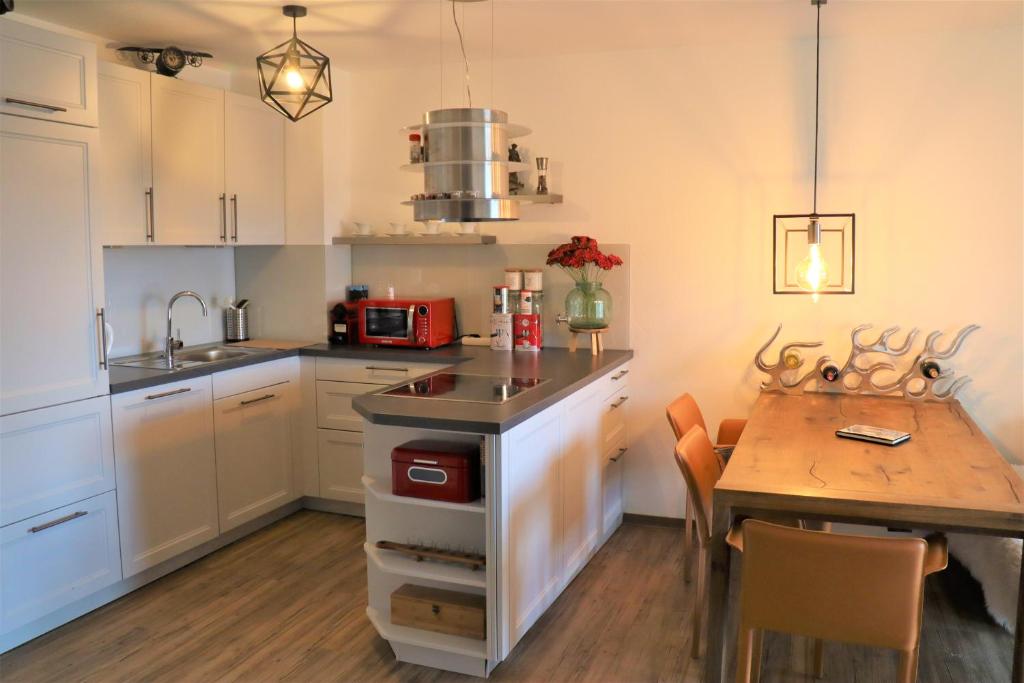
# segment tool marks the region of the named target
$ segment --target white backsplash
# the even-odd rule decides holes
[[[235,294],[234,257],[232,248],[200,247],[125,247],[104,249],[104,270],[107,319],[114,329],[114,340],[111,356],[116,357],[163,349],[166,330],[166,309],[169,298],[178,291],[190,289],[202,296],[209,308],[209,317],[203,318],[199,303],[191,299],[180,299],[174,310],[174,327],[181,330],[181,338],[187,346],[224,340],[224,309],[233,301]]]

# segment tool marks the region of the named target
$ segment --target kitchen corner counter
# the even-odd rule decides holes
[[[173,371],[117,366],[110,366],[110,394],[117,394],[298,355],[386,362],[437,363],[439,368],[446,365],[454,374],[539,378],[549,381],[502,404],[489,404],[407,397],[383,396],[379,392],[360,396],[353,400],[353,407],[370,422],[375,424],[494,434],[504,432],[594,381],[631,359],[634,352],[627,350],[608,350],[595,357],[585,349],[574,353],[562,348],[551,348],[536,352],[503,352],[484,347],[454,345],[432,350],[314,344],[303,348],[282,350],[269,349],[255,352],[243,357]]]
[[[633,356],[632,350],[607,350],[595,357],[586,349],[574,353],[562,348],[551,348],[536,352],[508,352],[492,351],[487,347],[456,346],[434,351],[420,351],[411,356],[407,350],[401,360],[415,359],[424,362],[450,362],[455,365],[449,371],[455,374],[535,378],[549,380],[538,386],[501,404],[478,403],[414,397],[385,396],[378,392],[358,396],[353,401],[353,408],[373,424],[492,434],[505,432],[629,361]],[[317,355],[315,348],[302,350]],[[389,353],[387,360],[400,360]]]

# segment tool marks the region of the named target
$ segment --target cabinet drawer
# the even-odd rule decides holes
[[[448,366],[444,364],[426,363],[412,363],[326,358],[317,357],[316,362],[316,379],[323,380],[389,385],[436,371]]]
[[[363,428],[363,419],[352,407],[352,399],[356,396],[380,389],[381,385],[377,384],[346,382],[324,381],[316,381],[317,391],[317,415],[319,428],[357,431],[361,432]]]
[[[606,398],[616,392],[622,392],[629,383],[630,368],[628,363],[616,368],[612,371],[601,378],[601,391]]]
[[[627,443],[628,409],[628,402],[630,398],[630,393],[628,387],[616,387],[615,391],[606,398],[602,407],[601,427],[602,439],[602,449],[606,449],[612,444],[620,441]]]
[[[113,489],[115,485],[114,464],[109,397],[105,396],[7,416],[0,418],[0,525],[6,525]]]
[[[294,356],[212,374],[214,400],[293,380],[297,383],[299,370],[298,357]]]
[[[121,574],[115,494],[108,492],[5,527],[0,532],[0,575],[2,579],[0,603],[0,632],[9,632],[120,580]]]
[[[98,126],[97,70],[96,48],[93,43],[5,18],[0,24],[0,112],[33,118],[94,127]]]
[[[318,437],[319,493],[321,497],[330,499],[361,503],[365,500],[362,482],[363,464],[363,434],[358,432],[319,429]]]

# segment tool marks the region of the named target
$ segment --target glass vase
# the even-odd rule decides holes
[[[580,281],[575,286],[568,294],[565,301],[565,307],[569,326],[574,329],[585,330],[603,329],[609,326],[612,312],[612,296],[605,290],[600,282]]]

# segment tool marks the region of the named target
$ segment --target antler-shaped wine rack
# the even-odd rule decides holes
[[[859,336],[872,325],[859,325],[851,332],[851,350],[846,362],[839,368],[828,355],[821,356],[810,370],[800,373],[805,363],[798,350],[821,347],[823,342],[791,342],[780,348],[777,362],[770,365],[761,357],[780,334],[780,324],[773,335],[758,351],[754,360],[755,366],[769,377],[760,385],[763,391],[797,395],[809,390],[832,393],[898,395],[908,399],[941,401],[950,400],[971,380],[967,376],[956,378],[952,370],[940,367],[939,361],[950,359],[959,351],[967,337],[980,327],[972,324],[961,329],[944,349],[938,348],[938,341],[943,335],[940,330],[927,335],[924,346],[911,363],[896,379],[885,383],[875,376],[882,372],[897,372],[896,360],[909,353],[918,335],[916,328],[910,330],[898,346],[890,339],[900,331],[898,327],[886,328],[873,342],[863,342]],[[887,360],[877,360],[880,354]]]

